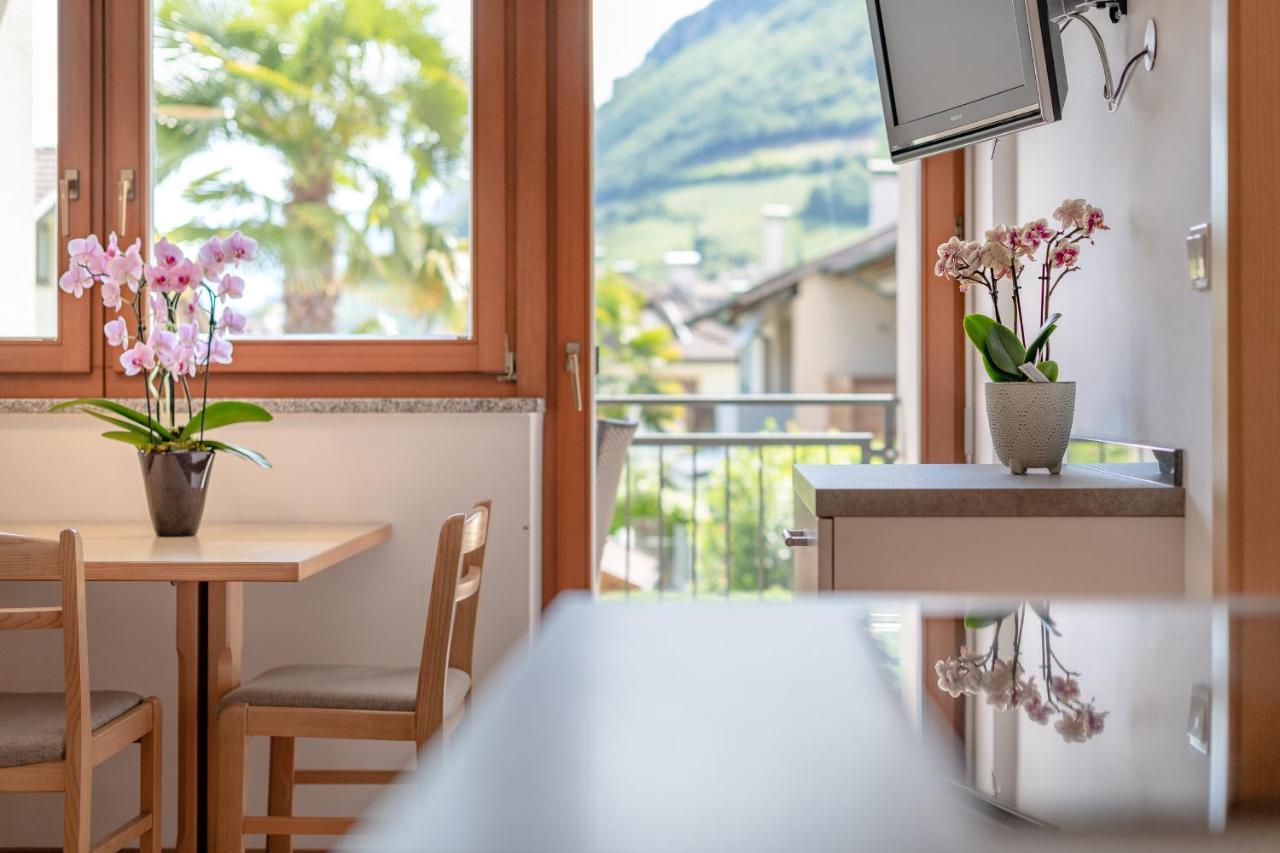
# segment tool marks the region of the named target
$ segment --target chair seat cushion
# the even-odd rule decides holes
[[[413,711],[416,699],[418,668],[351,665],[290,665],[269,670],[227,694],[221,705],[240,703],[261,706],[390,711]],[[461,707],[471,685],[469,673],[451,667],[447,672],[445,692],[445,718],[450,717]]]
[[[0,692],[0,768],[21,766],[62,760],[65,756],[66,708],[63,693]],[[92,730],[97,730],[140,704],[144,700],[138,694],[121,691],[92,691],[90,697],[90,714]]]

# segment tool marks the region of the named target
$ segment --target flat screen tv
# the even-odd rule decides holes
[[[1058,25],[1051,19],[1062,11],[1063,0],[866,0],[892,160],[903,162],[1059,120],[1067,89]]]

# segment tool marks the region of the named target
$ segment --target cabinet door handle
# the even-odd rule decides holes
[[[818,537],[815,531],[800,529],[785,529],[783,537],[784,544],[789,547],[806,547],[818,544]]]

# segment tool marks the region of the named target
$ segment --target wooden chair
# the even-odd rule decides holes
[[[420,748],[439,731],[446,737],[462,718],[471,687],[473,646],[491,504],[485,500],[468,513],[449,516],[440,530],[419,667],[309,665],[274,668],[227,694],[218,713],[217,852],[243,851],[243,835],[264,834],[269,853],[289,853],[292,835],[338,835],[347,832],[355,818],[301,817],[292,816],[293,790],[296,784],[384,784],[395,779],[395,771],[363,770],[294,770],[295,738],[407,741]],[[249,736],[271,737],[267,816],[244,816],[244,765],[246,742]]]
[[[161,706],[158,700],[122,691],[89,691],[85,602],[85,573],[81,540],[76,530],[63,530],[57,542],[0,534],[0,564],[32,580],[61,582],[61,607],[0,609],[0,630],[61,629],[63,634],[64,693],[0,693],[0,792],[60,792],[64,793],[63,850],[78,853],[113,853],[136,841],[143,853],[158,853],[161,849]],[[90,824],[93,768],[135,742],[141,745],[140,813],[92,847]]]

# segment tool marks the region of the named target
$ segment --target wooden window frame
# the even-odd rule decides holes
[[[95,179],[102,134],[93,132],[101,114],[93,63],[100,31],[101,13],[89,0],[59,0],[58,25],[58,143],[57,174],[60,178],[68,168],[79,170],[80,199],[68,202],[67,230],[73,235],[92,231],[97,196]],[[94,391],[96,384],[93,372],[97,359],[91,331],[101,315],[101,307],[87,295],[79,299],[58,290],[58,325],[56,337],[49,339],[8,339],[0,341],[0,396],[34,396],[72,394]],[[67,271],[66,242],[59,231],[57,276]],[[64,225],[59,216],[58,229]]]
[[[214,389],[219,396],[321,397],[506,396],[529,392],[529,384],[500,380],[507,371],[509,350],[522,336],[515,324],[517,293],[513,245],[517,223],[512,164],[516,156],[514,118],[522,77],[514,73],[515,17],[520,6],[510,0],[473,0],[473,55],[486,61],[473,63],[472,106],[472,246],[471,335],[461,340],[364,338],[360,337],[236,339],[236,363],[217,368]],[[108,17],[100,0],[61,0],[61,81],[59,169],[73,165],[81,170],[81,201],[73,203],[69,234],[121,232],[117,179],[123,169],[134,169],[138,190],[126,207],[129,241],[143,233],[135,223],[151,222],[151,36],[149,3],[114,4]],[[59,305],[59,338],[55,341],[0,341],[0,396],[52,397],[89,394],[137,396],[137,378],[126,377],[98,330],[106,317],[98,300],[61,295]],[[525,364],[541,361],[542,353],[525,347]],[[540,201],[524,202],[526,216],[534,216]],[[533,281],[530,296],[539,297],[539,282]],[[545,160],[545,148],[533,153]]]

